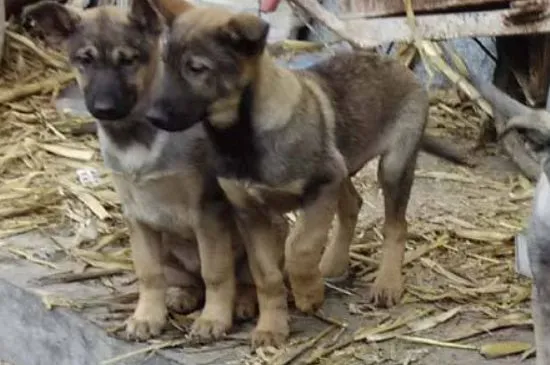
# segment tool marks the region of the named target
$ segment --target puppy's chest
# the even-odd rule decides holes
[[[139,221],[163,231],[175,233],[180,233],[181,227],[192,225],[198,203],[197,197],[202,192],[190,189],[189,179],[182,173],[178,173],[147,177],[135,182],[123,174],[113,172],[113,181],[122,203],[124,214],[128,217]]]
[[[162,134],[158,134],[149,146],[137,143],[121,148],[100,130],[99,137],[105,165],[111,170],[114,184],[121,201],[125,215],[161,230],[177,233],[182,225],[189,225],[194,212],[193,208],[198,205],[198,198],[202,193],[201,177],[194,169],[192,164],[185,163],[184,158],[172,159],[165,155],[169,136]]]

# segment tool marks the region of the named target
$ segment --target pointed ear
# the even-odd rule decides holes
[[[151,0],[160,13],[164,19],[167,25],[170,26],[176,17],[181,14],[195,7],[192,4],[184,0]]]
[[[129,18],[133,25],[142,30],[154,34],[160,34],[162,31],[162,21],[160,15],[149,0],[132,0],[131,11],[130,9]]]
[[[228,23],[220,28],[220,34],[223,40],[230,43],[236,50],[244,55],[253,56],[262,53],[265,47],[270,26],[269,23],[254,15],[246,13],[242,13],[234,16],[228,21]]]
[[[54,1],[47,0],[27,7],[23,10],[22,15],[25,24],[38,27],[45,37],[47,42],[53,45],[59,45],[64,43],[76,30],[81,21],[81,17],[78,11]]]

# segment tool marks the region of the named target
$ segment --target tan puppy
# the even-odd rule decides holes
[[[239,214],[239,223],[247,234],[247,251],[258,294],[260,317],[253,336],[254,343],[280,344],[289,333],[282,272],[277,265],[282,249],[274,239],[269,213],[299,209],[299,218],[286,242],[285,260],[296,305],[301,311],[312,312],[322,305],[324,297],[322,274],[328,277],[340,276],[348,269],[350,245],[362,200],[349,179],[374,157],[380,156],[379,179],[384,193],[385,213],[383,256],[376,280],[370,294],[374,303],[391,306],[400,299],[403,289],[401,268],[407,234],[406,210],[413,179],[417,153],[420,148],[447,158],[460,159],[440,143],[423,135],[427,119],[428,95],[409,70],[391,59],[381,58],[373,53],[355,53],[341,54],[308,70],[291,71],[277,65],[265,49],[268,24],[252,14],[235,14],[218,8],[197,8],[181,14],[176,12],[167,16],[170,27],[164,59],[166,66],[160,89],[147,116],[153,125],[172,132],[184,130],[202,121],[216,152],[218,181]],[[339,218],[336,233],[321,257],[334,214]]]

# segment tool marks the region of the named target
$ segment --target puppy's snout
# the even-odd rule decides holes
[[[103,99],[99,99],[94,102],[93,108],[97,111],[103,113],[111,113],[115,110],[115,106],[113,102],[109,100]]]
[[[148,122],[155,126],[155,127],[163,129],[169,124],[169,116],[167,112],[161,108],[157,107],[152,107],[147,111],[146,116]]]
[[[108,120],[117,119],[121,117],[120,113],[117,109],[115,102],[109,98],[96,98],[92,103],[90,110],[91,114],[98,119],[104,120]]]

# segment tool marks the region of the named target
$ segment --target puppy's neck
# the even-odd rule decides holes
[[[272,57],[265,51],[259,61],[256,78],[253,84],[254,100],[252,110],[252,118],[255,128],[259,130],[270,130],[280,128],[286,125],[290,120],[295,109],[295,105],[299,103],[302,90],[302,86],[296,74],[290,70],[276,64]]]
[[[266,51],[260,57],[252,72],[251,80],[243,89],[237,90],[226,97],[217,101],[210,106],[209,113],[209,122],[214,129],[225,130],[235,127],[244,123],[253,123],[250,127],[257,131],[263,131],[281,128],[290,120],[295,106],[299,101],[302,90],[300,82],[295,74],[291,71],[277,65]]]

